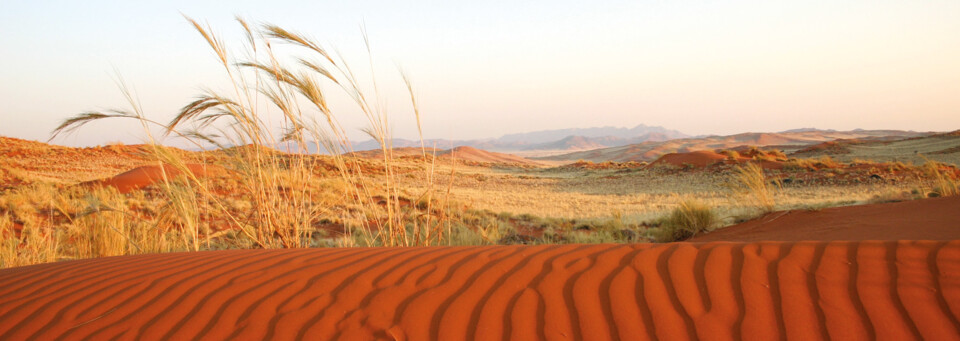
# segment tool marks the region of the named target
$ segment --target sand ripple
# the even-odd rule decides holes
[[[898,242],[785,242],[680,244],[456,247],[369,249],[242,250],[119,257],[38,265],[0,271],[0,340],[29,339],[317,339],[478,340],[501,339],[782,339],[960,339],[960,242],[902,241]]]

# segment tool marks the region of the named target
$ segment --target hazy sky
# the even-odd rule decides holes
[[[135,90],[149,116],[165,122],[205,86],[216,88],[226,83],[211,51],[179,13],[210,23],[229,45],[242,43],[233,16],[274,23],[337,47],[354,65],[367,65],[359,26],[365,25],[373,50],[374,65],[397,137],[415,137],[407,98],[396,71],[398,64],[413,78],[422,107],[425,134],[431,138],[481,138],[525,131],[576,127],[658,125],[692,134],[728,134],[750,131],[777,131],[800,127],[935,130],[960,130],[960,1],[798,1],[788,2],[652,1],[595,2],[585,1],[419,1],[168,1],[148,5],[137,1],[3,1],[0,22],[0,135],[45,140],[60,120],[86,110],[126,106],[113,81],[115,68]],[[115,141],[138,142],[143,135],[136,126],[104,121],[54,142],[71,145],[92,145]],[[347,110],[341,118],[349,128],[363,127],[362,118]]]

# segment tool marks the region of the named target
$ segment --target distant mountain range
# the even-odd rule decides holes
[[[751,146],[775,148],[790,152],[795,151],[807,146],[827,141],[832,141],[840,139],[858,139],[877,140],[903,138],[921,136],[931,134],[911,131],[885,130],[866,130],[858,129],[850,131],[823,130],[811,128],[803,128],[777,133],[746,133],[724,136],[710,136],[683,138],[664,141],[648,141],[634,144],[580,151],[542,157],[537,157],[533,159],[556,161],[571,161],[582,160],[598,162],[607,161],[651,161],[667,153],[686,152],[701,150],[732,149]]]
[[[466,146],[496,152],[523,152],[527,154],[534,154],[538,151],[552,152],[565,151],[569,152],[621,146],[640,143],[665,141],[689,136],[678,131],[656,126],[648,126],[642,124],[632,128],[612,127],[581,128],[536,131],[526,133],[508,134],[499,138],[466,140],[433,139],[424,141],[425,146],[446,149]],[[374,139],[353,144],[354,151],[361,151],[379,149],[379,145]],[[411,147],[418,147],[422,144],[419,140],[399,139],[395,138],[392,142],[394,148]],[[312,145],[309,152],[314,153],[318,152],[318,148]]]
[[[641,124],[633,128],[611,127],[578,128],[536,131],[527,133],[509,134],[503,136],[496,140],[502,143],[539,144],[544,144],[561,140],[570,137],[597,138],[612,140],[634,140],[648,136],[664,136],[670,138],[677,138],[686,137],[688,136],[675,130],[671,130],[657,126],[649,126]]]

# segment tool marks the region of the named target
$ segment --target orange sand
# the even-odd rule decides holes
[[[784,339],[960,339],[960,241],[902,241],[898,242],[825,242],[697,243],[618,245],[567,245],[470,247],[241,250],[117,257],[45,264],[0,271],[0,339],[168,339],[172,340],[271,339],[417,340],[566,339]]]
[[[949,240],[960,239],[960,195],[951,197],[934,198],[891,203],[826,208],[818,211],[796,210],[771,213],[761,218],[693,237],[690,241],[706,242],[711,241],[731,241],[752,242],[756,241],[855,240],[880,239],[889,240]]]
[[[138,167],[110,178],[85,182],[80,184],[86,186],[110,186],[114,187],[121,193],[125,193],[142,188],[163,180],[164,176],[171,179],[181,174],[180,170],[168,165],[163,167],[155,165]],[[199,164],[186,164],[188,170],[198,177],[213,175],[223,172],[222,168],[215,166]]]

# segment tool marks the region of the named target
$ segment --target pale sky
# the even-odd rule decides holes
[[[424,131],[428,138],[473,139],[527,131],[578,127],[656,125],[692,134],[731,134],[750,131],[779,131],[794,128],[948,130],[960,129],[960,1],[754,1],[746,2],[694,1],[529,1],[518,4],[513,1],[169,1],[148,4],[137,1],[40,1],[3,1],[0,11],[0,135],[45,141],[59,121],[83,111],[127,106],[114,83],[114,68],[135,89],[149,117],[166,122],[203,87],[222,87],[225,79],[210,49],[179,13],[210,23],[229,45],[239,46],[241,40],[233,15],[276,24],[337,48],[355,65],[367,66],[359,27],[365,24],[373,50],[374,68],[393,120],[396,137],[416,137],[403,84],[396,77],[397,64],[413,79],[422,106]],[[115,141],[138,142],[144,137],[135,125],[104,121],[53,142],[70,145],[96,145]],[[341,119],[349,129],[363,127],[363,118],[345,109]]]

